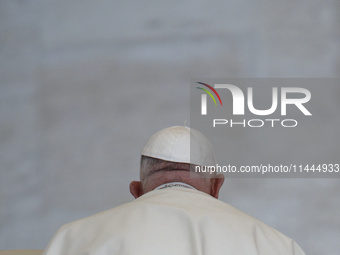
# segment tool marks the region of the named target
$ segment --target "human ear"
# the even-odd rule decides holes
[[[220,189],[224,182],[224,178],[223,174],[218,175],[217,177],[213,179],[211,189],[211,195],[217,199],[218,199]]]
[[[143,195],[142,185],[140,181],[132,181],[129,186],[130,192],[135,198],[137,198],[141,196],[142,195]]]

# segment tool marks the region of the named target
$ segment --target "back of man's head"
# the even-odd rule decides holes
[[[165,183],[174,182],[182,182],[191,185],[197,189],[207,193],[218,198],[218,191],[223,182],[223,176],[218,176],[219,178],[215,178],[216,176],[198,176],[200,175],[193,176],[190,171],[192,167],[196,165],[203,166],[216,166],[215,158],[212,146],[208,139],[202,133],[195,129],[181,126],[174,126],[168,128],[162,129],[151,136],[146,143],[141,153],[141,157],[140,176],[141,182],[132,182],[130,185],[130,190],[133,195],[137,197]],[[216,188],[214,184],[219,184]]]

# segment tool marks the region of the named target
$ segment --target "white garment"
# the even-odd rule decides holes
[[[174,187],[180,187],[192,189],[198,190],[197,189],[190,185],[182,182],[169,182],[171,183],[166,183],[159,186],[155,188],[155,190],[167,188]]]
[[[81,220],[62,226],[50,243],[44,254],[49,255],[129,255],[133,254],[150,255],[220,255],[224,254],[239,255],[304,255],[302,249],[293,241],[276,230],[227,204],[216,199],[205,193],[192,189],[180,187],[170,187],[149,192],[131,202]]]

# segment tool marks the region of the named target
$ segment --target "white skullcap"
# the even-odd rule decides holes
[[[215,158],[212,146],[208,139],[200,132],[195,129],[182,126],[174,126],[172,127],[166,128],[159,131],[152,135],[146,143],[141,153],[142,155],[163,160],[181,163],[187,163],[204,166],[216,166]],[[190,152],[190,147],[192,151]]]

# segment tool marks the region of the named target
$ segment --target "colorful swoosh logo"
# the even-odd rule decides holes
[[[205,86],[211,90],[218,98],[221,105],[222,107],[222,102],[220,97],[216,90],[211,86],[207,84],[200,82],[195,82],[197,83]],[[195,87],[202,90],[206,92],[213,100],[215,104],[216,105],[217,105],[216,101],[214,97],[210,91],[206,89],[199,87]]]

